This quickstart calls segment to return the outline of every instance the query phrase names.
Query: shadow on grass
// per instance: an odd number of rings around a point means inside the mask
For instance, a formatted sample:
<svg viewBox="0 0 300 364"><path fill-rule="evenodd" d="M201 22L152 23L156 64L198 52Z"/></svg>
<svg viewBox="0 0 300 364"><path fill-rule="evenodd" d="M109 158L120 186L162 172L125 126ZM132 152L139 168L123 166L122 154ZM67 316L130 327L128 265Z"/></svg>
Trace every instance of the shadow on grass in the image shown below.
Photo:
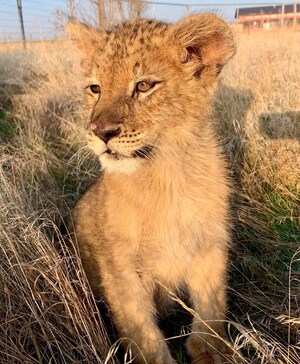
<svg viewBox="0 0 300 364"><path fill-rule="evenodd" d="M249 89L239 88L235 88L221 84L218 88L215 96L214 113L217 134L223 147L225 156L228 159L230 175L232 180L236 186L241 186L241 174L243 170L245 158L247 157L245 124L247 113L254 100L253 92Z"/></svg>
<svg viewBox="0 0 300 364"><path fill-rule="evenodd" d="M300 112L290 111L291 112L277 113L265 113L261 114L259 118L260 126L260 131L263 136L272 139L289 139L296 140L300 141Z"/></svg>
<svg viewBox="0 0 300 364"><path fill-rule="evenodd" d="M7 143L8 142L13 139L14 136L16 131L16 126L9 118L5 109L2 109L0 106L0 143L3 142Z"/></svg>
<svg viewBox="0 0 300 364"><path fill-rule="evenodd" d="M286 325L280 323L276 318L281 315L287 315L286 305L288 301L294 314L299 306L297 296L299 290L295 289L293 281L299 277L299 267L298 260L293 263L292 268L293 280L289 282L289 271L292 259L299 245L300 238L299 213L296 202L300 200L299 192L295 191L292 186L288 187L290 194L284 195L273 186L265 182L248 151L248 143L250 137L246 132L247 114L255 97L250 89L236 89L222 84L217 91L215 106L215 115L219 137L222 142L230 167L231 177L234 182L235 192L231 200L233 226L232 245L230 258L228 300L229 305L228 316L233 322L238 322L250 330L257 329L261 337L270 338L279 345L274 347L274 351L286 350L289 341L295 344L297 337L292 328L288 338ZM296 111L279 113L262 113L258 117L260 135L267 139L274 140L300 141L300 112ZM254 362L259 361L256 355L256 351L250 345L244 354ZM232 336L234 340L239 333L233 329ZM290 293L287 292L290 285Z"/></svg>

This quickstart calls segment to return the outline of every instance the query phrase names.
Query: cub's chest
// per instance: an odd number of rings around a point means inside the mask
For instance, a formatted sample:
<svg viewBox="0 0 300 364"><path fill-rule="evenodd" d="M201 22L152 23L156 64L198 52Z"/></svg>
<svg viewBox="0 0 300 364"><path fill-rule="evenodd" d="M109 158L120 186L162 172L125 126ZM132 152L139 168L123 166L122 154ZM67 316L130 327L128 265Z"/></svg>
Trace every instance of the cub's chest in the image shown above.
<svg viewBox="0 0 300 364"><path fill-rule="evenodd" d="M191 213L191 208L182 200L180 204L176 202L161 203L159 199L155 203L146 205L130 204L122 205L120 202L118 210L107 215L109 231L105 231L105 235L114 236L115 241L111 245L112 250L121 249L122 255L125 252L130 256L136 257L138 263L143 269L160 276L169 274L177 270L179 266L186 265L196 248L201 232L201 227L198 220L200 211Z"/></svg>
<svg viewBox="0 0 300 364"><path fill-rule="evenodd" d="M161 241L171 241L174 243L183 239L187 239L192 232L199 227L200 221L205 219L201 205L192 201L186 196L175 198L161 194L160 196L154 193L152 197L146 194L142 198L136 199L127 199L121 196L113 201L106 203L106 221L105 226L108 227L117 234L131 240L139 241L140 245L144 247L150 246L153 247Z"/></svg>
<svg viewBox="0 0 300 364"><path fill-rule="evenodd" d="M163 283L169 285L183 278L184 275L187 270L195 251L197 248L197 239L195 239L185 227L179 224L178 220L173 220L172 224L168 223L162 221L160 225L151 228L151 225L145 226L140 230L141 234L137 240L138 247L137 250L137 260L141 270L157 279Z"/></svg>

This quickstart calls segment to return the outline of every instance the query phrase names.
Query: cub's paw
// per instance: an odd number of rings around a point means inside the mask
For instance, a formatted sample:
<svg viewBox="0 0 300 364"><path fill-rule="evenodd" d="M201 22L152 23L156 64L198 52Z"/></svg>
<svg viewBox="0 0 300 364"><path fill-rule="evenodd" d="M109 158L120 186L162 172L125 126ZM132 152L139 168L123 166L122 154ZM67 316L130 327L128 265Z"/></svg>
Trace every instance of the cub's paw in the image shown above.
<svg viewBox="0 0 300 364"><path fill-rule="evenodd" d="M214 339L212 343L207 343L203 340L193 334L187 341L186 345L188 353L191 359L191 364L222 364L239 363L233 359L234 352L232 350L226 343L218 340L218 342Z"/></svg>
<svg viewBox="0 0 300 364"><path fill-rule="evenodd" d="M224 356L220 354L216 353L206 353L199 354L193 357L192 356L191 363L194 364L228 364L233 362L228 359L227 360L224 354Z"/></svg>

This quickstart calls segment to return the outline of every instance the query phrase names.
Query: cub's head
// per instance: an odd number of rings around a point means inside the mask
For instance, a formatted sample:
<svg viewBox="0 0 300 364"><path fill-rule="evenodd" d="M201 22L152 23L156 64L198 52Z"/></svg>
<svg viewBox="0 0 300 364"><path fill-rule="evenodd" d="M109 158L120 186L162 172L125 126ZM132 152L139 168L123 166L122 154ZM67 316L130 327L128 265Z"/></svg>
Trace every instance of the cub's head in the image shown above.
<svg viewBox="0 0 300 364"><path fill-rule="evenodd" d="M222 68L233 55L235 49L231 30L220 18L211 14L191 15L172 25L145 19L120 25L109 31L99 31L77 22L68 23L68 31L77 49L85 78L85 90L89 112L88 138L90 147L99 157L103 168L110 172L132 173L147 163L155 163L155 158L177 148L176 153L180 152L180 147L201 130L201 123L205 123L209 117L211 99L218 75Z"/></svg>

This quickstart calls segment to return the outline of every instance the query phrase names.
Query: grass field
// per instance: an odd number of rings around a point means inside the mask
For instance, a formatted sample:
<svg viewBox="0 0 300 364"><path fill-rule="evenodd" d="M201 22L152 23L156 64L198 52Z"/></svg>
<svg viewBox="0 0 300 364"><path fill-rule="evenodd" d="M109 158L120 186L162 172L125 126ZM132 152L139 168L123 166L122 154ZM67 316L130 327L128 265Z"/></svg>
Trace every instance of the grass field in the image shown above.
<svg viewBox="0 0 300 364"><path fill-rule="evenodd" d="M98 175L99 165L84 146L84 116L79 72L68 44L43 43L29 48L26 53L16 47L0 47L0 279L0 363L98 363L111 362L118 345L108 336L99 311L99 305L93 299L78 259L69 255L58 228L68 217L75 202ZM300 119L300 33L279 33L237 34L238 51L236 57L224 71L216 98L216 126L230 165L230 174L235 186L235 193L232 199L233 241L230 266L228 328L235 345L250 363L300 363ZM182 364L185 360L180 349L178 355Z"/></svg>

